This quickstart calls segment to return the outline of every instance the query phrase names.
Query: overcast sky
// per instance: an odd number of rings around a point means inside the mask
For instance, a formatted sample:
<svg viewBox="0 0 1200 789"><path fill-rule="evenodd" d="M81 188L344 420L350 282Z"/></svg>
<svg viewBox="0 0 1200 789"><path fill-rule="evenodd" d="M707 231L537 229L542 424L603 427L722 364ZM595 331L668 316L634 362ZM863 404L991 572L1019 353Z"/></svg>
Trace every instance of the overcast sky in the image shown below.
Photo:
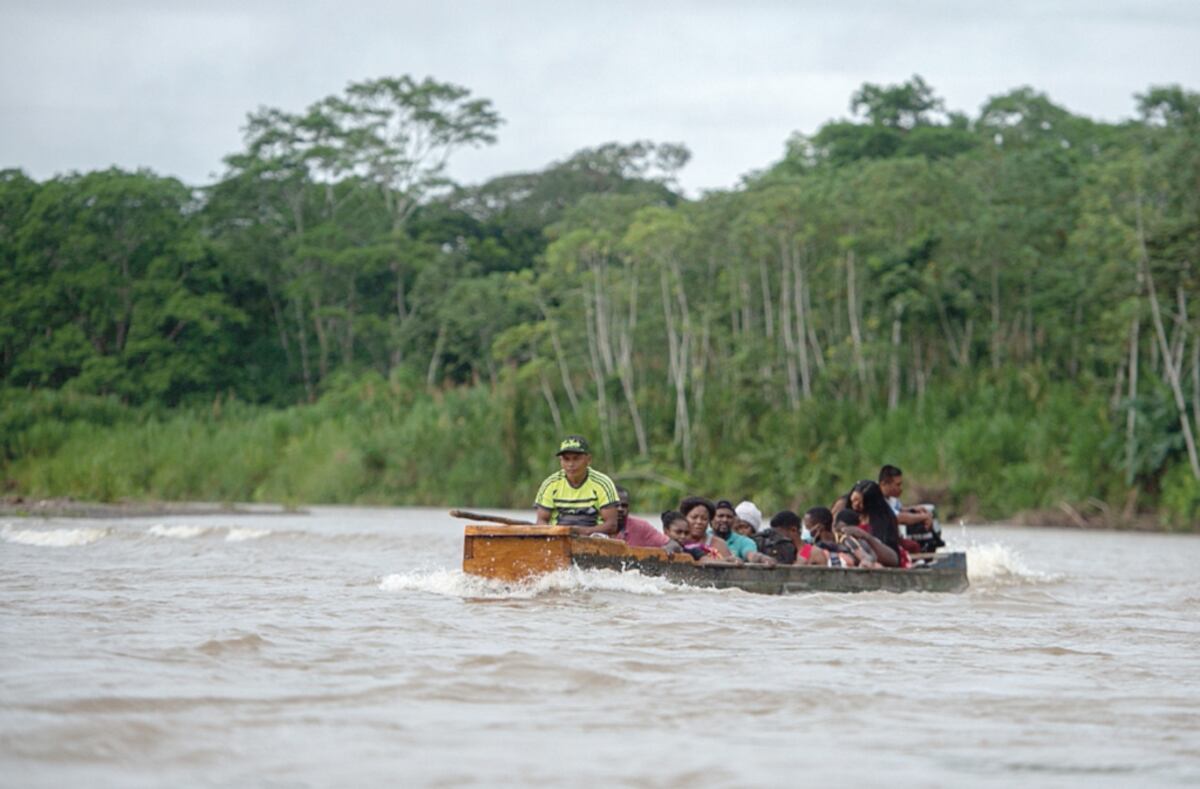
<svg viewBox="0 0 1200 789"><path fill-rule="evenodd" d="M538 169L587 145L642 139L685 142L695 155L681 177L688 190L732 187L744 173L777 161L792 131L813 132L825 120L847 116L849 95L863 82L898 83L919 72L953 108L975 115L987 97L1029 84L1075 112L1113 121L1134 114L1134 94L1153 84L1176 83L1200 91L1200 3L1195 0L953 1L835 2L530 2L417 2L368 0L265 2L141 0L0 0L0 167L19 167L40 180L69 170L143 166L199 185L221 173L221 157L239 149L244 115L261 104L296 111L354 81L404 73L457 83L490 100L505 120L498 145L455 155L450 174L471 184L505 172Z"/></svg>

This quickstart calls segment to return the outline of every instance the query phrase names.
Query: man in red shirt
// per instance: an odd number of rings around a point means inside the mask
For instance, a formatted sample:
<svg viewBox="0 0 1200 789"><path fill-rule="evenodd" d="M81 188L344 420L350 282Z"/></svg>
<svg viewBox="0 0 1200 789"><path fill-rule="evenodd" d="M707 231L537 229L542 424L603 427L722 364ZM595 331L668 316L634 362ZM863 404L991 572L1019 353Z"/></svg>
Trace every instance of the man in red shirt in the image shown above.
<svg viewBox="0 0 1200 789"><path fill-rule="evenodd" d="M631 547L640 547L661 548L671 553L681 550L681 546L647 521L629 515L630 508L629 504L630 496L629 491L621 487L617 487L618 500L617 509L617 521L618 531L615 536L623 540Z"/></svg>

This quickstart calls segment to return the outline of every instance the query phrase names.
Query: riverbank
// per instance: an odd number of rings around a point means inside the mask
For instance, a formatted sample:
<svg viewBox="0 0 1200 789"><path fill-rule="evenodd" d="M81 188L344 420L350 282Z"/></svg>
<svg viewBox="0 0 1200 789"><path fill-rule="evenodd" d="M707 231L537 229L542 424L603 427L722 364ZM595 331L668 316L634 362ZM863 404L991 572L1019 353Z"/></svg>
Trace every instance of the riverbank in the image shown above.
<svg viewBox="0 0 1200 789"><path fill-rule="evenodd" d="M308 509L287 504L139 501L124 500L113 502L85 501L69 497L39 498L9 496L0 499L0 517L81 518L100 519L169 516L260 515L285 515L308 514ZM944 524L961 522L1005 527L1073 528L1086 531L1134 531L1152 533L1191 533L1200 534L1200 530L1174 527L1157 515L1142 513L1130 515L1108 511L1093 504L1089 507L1077 508L1063 502L1058 508L1023 511L1005 519L993 520L961 517L954 514L944 520ZM508 509L499 506L492 509Z"/></svg>
<svg viewBox="0 0 1200 789"><path fill-rule="evenodd" d="M279 502L284 508L318 504L522 509L529 505L531 493L556 465L552 451L561 437L536 400L519 388L477 386L435 391L376 381L367 377L308 404L279 409L221 400L206 408L138 409L108 399L44 392L16 397L0 423L0 490L12 501L7 512L81 511L85 502L132 502L154 515L177 502ZM1200 488L1183 461L1131 486L1113 460L1115 426L1103 421L1104 402L1082 401L1075 386L1046 384L1031 394L1019 380L942 382L922 399L866 413L852 402L817 399L796 410L736 411L740 427L715 418L696 424L691 468L666 436L641 453L625 433L608 442L583 405L569 429L594 438L594 466L631 489L635 508L653 513L671 507L690 491L755 500L761 507L798 509L830 501L886 462L905 469L905 502L935 501L943 522L1050 524L1086 528L1195 531L1200 523Z"/></svg>

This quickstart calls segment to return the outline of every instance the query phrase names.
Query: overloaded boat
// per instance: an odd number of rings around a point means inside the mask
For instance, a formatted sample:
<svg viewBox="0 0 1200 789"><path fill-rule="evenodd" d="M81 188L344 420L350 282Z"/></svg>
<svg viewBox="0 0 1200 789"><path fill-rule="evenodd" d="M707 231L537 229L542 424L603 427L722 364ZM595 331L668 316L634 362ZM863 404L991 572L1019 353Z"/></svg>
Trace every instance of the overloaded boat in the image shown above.
<svg viewBox="0 0 1200 789"><path fill-rule="evenodd" d="M965 553L924 554L913 567L871 569L792 565L697 563L689 554L669 554L661 549L628 547L622 540L573 536L568 527L524 525L469 524L465 527L463 567L464 573L507 582L516 582L575 566L582 569L635 570L643 574L700 587L735 588L750 592L769 594L878 591L901 592L915 591L957 593L969 588Z"/></svg>

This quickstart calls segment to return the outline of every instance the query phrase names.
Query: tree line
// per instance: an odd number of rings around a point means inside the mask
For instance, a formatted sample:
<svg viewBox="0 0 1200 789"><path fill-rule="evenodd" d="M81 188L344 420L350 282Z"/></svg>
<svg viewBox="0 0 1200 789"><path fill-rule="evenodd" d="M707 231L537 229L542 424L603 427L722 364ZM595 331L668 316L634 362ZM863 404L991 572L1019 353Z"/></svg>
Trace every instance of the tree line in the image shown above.
<svg viewBox="0 0 1200 789"><path fill-rule="evenodd" d="M1 381L10 399L48 392L113 398L133 409L195 408L225 397L274 409L312 402L370 378L435 398L465 388L520 400L519 451L556 432L590 430L601 462L664 483L719 475L720 459L744 455L761 465L783 450L806 456L830 437L796 432L832 401L859 415L914 414L932 399L950 421L987 385L1011 389L1034 405L1062 392L1087 416L1075 427L1096 439L1063 461L1064 474L1087 467L1095 497L1144 507L1166 502L1183 519L1200 515L1200 317L1200 95L1177 86L1152 87L1137 97L1135 119L1107 124L1076 115L1029 87L991 98L975 117L948 109L923 78L892 85L865 84L849 99L850 116L787 140L783 156L733 187L688 200L676 185L690 152L680 143L611 143L584 150L544 168L464 187L446 179L446 163L459 149L494 143L503 123L492 103L458 86L406 77L363 81L298 111L263 107L247 116L243 149L226 156L223 177L202 189L144 171L107 170L34 181L15 169L0 173ZM927 446L896 449L916 462L939 453L935 425ZM6 440L6 463L20 459L19 441ZM979 459L1000 473L1005 453ZM840 428L854 442L854 420Z"/></svg>

